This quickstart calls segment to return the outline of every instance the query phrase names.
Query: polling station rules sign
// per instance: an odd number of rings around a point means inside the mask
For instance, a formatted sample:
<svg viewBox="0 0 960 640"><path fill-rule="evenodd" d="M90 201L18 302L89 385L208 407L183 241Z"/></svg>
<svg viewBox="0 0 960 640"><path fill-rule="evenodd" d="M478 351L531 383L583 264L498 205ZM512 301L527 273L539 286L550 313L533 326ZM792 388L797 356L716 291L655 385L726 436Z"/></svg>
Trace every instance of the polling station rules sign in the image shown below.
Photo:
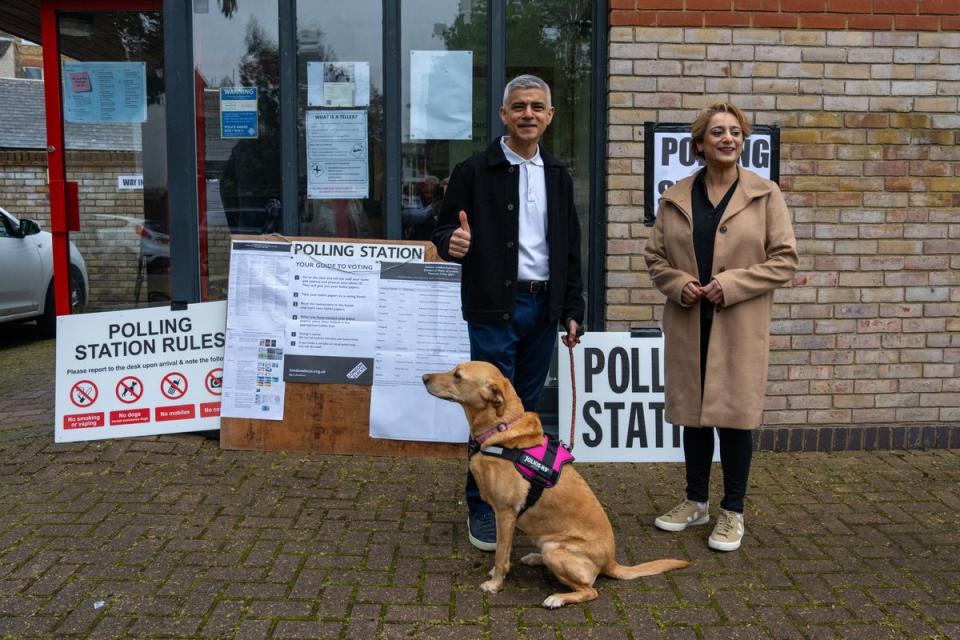
<svg viewBox="0 0 960 640"><path fill-rule="evenodd" d="M65 442L219 429L220 402L225 335L226 303L222 301L191 305L176 311L164 307L58 317L57 338L55 442Z"/></svg>

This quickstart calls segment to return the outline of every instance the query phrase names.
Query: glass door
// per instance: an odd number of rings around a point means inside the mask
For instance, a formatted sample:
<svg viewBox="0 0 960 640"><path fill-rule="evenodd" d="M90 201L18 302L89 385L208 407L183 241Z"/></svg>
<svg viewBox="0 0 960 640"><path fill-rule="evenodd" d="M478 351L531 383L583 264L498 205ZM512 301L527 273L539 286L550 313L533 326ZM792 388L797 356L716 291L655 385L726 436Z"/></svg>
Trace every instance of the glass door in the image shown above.
<svg viewBox="0 0 960 640"><path fill-rule="evenodd" d="M85 311L104 311L167 303L170 298L170 233L167 203L162 18L160 1L100 1L52 0L41 5L46 85L45 91L56 296L58 313L68 312L64 305L72 292L59 290L71 268L66 257L70 242L83 258L89 283L83 293Z"/></svg>

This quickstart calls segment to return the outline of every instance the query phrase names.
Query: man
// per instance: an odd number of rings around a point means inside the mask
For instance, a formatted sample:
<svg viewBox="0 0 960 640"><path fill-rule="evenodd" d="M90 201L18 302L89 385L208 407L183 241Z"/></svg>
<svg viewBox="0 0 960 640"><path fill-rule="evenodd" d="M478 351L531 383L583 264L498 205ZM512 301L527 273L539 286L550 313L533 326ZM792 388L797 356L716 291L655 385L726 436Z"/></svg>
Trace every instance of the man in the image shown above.
<svg viewBox="0 0 960 640"><path fill-rule="evenodd" d="M559 322L567 332L562 341L569 346L578 344L584 313L580 259L580 226L573 199L572 179L558 159L539 148L539 142L554 116L549 86L537 76L521 75L506 84L500 116L508 134L457 166L452 172L432 239L442 258L462 264L461 296L463 317L467 321L472 359L493 363L514 385L527 411L536 410L555 346ZM491 507L481 500L475 480L468 470L466 497L469 511L468 534L471 544L489 552L496 548L496 521Z"/></svg>

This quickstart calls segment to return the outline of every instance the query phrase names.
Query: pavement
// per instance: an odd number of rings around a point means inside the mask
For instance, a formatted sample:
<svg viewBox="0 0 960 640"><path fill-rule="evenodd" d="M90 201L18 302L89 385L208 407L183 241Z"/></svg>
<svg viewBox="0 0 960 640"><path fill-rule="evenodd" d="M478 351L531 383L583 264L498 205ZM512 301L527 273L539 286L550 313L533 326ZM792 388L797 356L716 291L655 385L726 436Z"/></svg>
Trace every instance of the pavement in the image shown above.
<svg viewBox="0 0 960 640"><path fill-rule="evenodd" d="M652 521L683 495L681 464L577 465L606 508L616 531L619 560L634 563L667 556L691 560L690 568L632 582L598 579L599 600L550 611L538 605L560 585L544 569L521 566L517 559L532 548L521 534L504 591L492 596L479 591L493 556L473 549L466 540L462 494L464 461L220 450L217 438L194 434L62 444L53 443L54 341L35 339L31 326L0 327L0 638L194 638L546 640L587 639L815 639L960 638L960 449L815 453L757 452L748 494L745 543L737 553L718 553L706 548L709 525L671 534L654 529ZM718 468L711 493L719 500Z"/></svg>

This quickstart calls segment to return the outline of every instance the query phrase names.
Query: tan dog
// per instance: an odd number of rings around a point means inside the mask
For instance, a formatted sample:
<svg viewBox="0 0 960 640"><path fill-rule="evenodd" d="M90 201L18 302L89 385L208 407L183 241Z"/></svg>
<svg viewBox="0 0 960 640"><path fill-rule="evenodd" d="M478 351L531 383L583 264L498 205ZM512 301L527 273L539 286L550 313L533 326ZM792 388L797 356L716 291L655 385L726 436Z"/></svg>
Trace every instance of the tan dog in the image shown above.
<svg viewBox="0 0 960 640"><path fill-rule="evenodd" d="M586 482L569 463L565 466L557 484L544 490L539 500L518 518L531 485L516 469L511 461L478 453L471 457L470 466L483 498L496 511L497 545L494 565L481 589L489 594L500 591L510 567L510 557L515 529L518 525L533 541L541 552L527 554L520 561L528 566L545 565L573 592L552 594L542 602L548 609L596 599L599 593L592 587L599 574L626 580L687 567L688 561L664 559L626 567L616 562L613 530L605 511ZM423 375L423 382L431 395L461 404L465 410L472 438L489 435L481 445L520 449L542 445L543 427L536 413L525 411L509 380L492 364L474 361L462 363L449 372ZM498 432L497 425L510 425Z"/></svg>

